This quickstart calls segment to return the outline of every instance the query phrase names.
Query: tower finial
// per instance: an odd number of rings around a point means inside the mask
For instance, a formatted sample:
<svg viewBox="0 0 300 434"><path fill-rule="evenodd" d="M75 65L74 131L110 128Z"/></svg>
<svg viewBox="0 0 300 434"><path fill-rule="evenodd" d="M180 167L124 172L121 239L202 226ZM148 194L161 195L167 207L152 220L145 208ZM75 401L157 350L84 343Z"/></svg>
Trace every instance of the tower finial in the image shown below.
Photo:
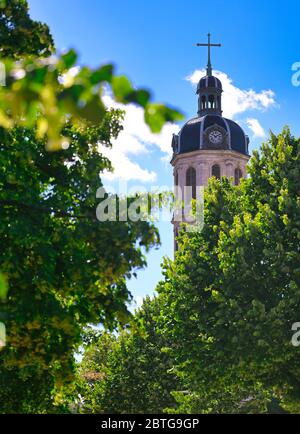
<svg viewBox="0 0 300 434"><path fill-rule="evenodd" d="M208 43L206 44L202 43L198 43L195 45L200 46L207 46L208 48L208 55L207 72L207 76L212 76L212 72L211 57L211 52L210 48L213 46L217 47L221 47L221 44L213 44L209 41L211 41L211 35L212 34L208 33Z"/></svg>

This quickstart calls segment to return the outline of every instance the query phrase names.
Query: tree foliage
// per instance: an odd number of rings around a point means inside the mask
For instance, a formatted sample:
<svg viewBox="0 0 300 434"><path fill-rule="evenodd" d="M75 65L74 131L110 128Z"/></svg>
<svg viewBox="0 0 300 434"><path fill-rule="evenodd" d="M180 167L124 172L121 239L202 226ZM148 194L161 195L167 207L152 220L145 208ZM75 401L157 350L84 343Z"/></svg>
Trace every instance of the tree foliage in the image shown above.
<svg viewBox="0 0 300 434"><path fill-rule="evenodd" d="M74 49L70 51L60 56L44 58L26 58L16 61L9 59L2 59L6 74L6 85L0 88L0 125L7 129L17 125L33 128L37 125L36 134L38 138L47 137L47 149L53 151L63 148L63 146L69 139L61 134L65 123L71 119L74 124L97 126L105 116L106 108L102 99L105 88L109 87L115 100L124 104L134 103L143 108L145 120L153 132L159 132L165 123L182 119L181 113L165 105L151 102L151 95L146 89L135 89L128 79L124 76L115 76L113 64L104 65L95 70L87 67L77 67L77 55Z"/></svg>
<svg viewBox="0 0 300 434"><path fill-rule="evenodd" d="M144 301L142 308L138 310L131 324L130 330L126 329L121 332L117 338L103 333L97 342L88 347L79 369L80 387L83 404L81 411L85 412L100 413L162 413L165 408L174 408L176 400L169 394L179 382L171 370L170 357L161 350L166 344L163 337L156 332L156 319L159 313L159 308L158 300L147 297Z"/></svg>
<svg viewBox="0 0 300 434"><path fill-rule="evenodd" d="M53 51L54 47L54 43L48 27L46 24L35 21L30 18L28 3L26 0L2 0L0 3L0 56L3 58L8 57L18 59L24 55L43 56L49 56Z"/></svg>
<svg viewBox="0 0 300 434"><path fill-rule="evenodd" d="M161 310L161 326L163 331L168 333L170 341L176 341L176 352L173 356L178 374L189 390L189 395L176 394L184 411L219 412L245 411L245 405L252 405L252 411L267 411L268 403L273 396L288 410L299 412L299 372L298 365L299 349L291 345L291 325L298 320L300 312L299 251L299 170L300 140L293 137L286 128L279 136L272 135L270 141L262 146L261 153L255 152L249 164L250 178L244 181L240 187L232 187L227 180L212 181L206 193L205 224L202 232L181 234L181 247L174 262L166 264L166 280L159 285L160 298L165 301L160 305L169 307ZM172 320L172 329L168 326Z"/></svg>
<svg viewBox="0 0 300 434"><path fill-rule="evenodd" d="M115 363L111 363L109 374L101 384L107 391L101 408L111 408L120 413L128 411L151 412L154 397L147 394L152 385L152 369L159 369L154 375L161 380L171 372L178 379L166 388L166 395L176 400L178 405L167 408L159 401L156 411L169 411L182 413L233 413L300 412L299 348L292 345L292 324L299 321L300 307L299 255L300 223L299 181L300 171L300 140L292 136L286 127L278 136L271 134L270 140L263 145L260 152L254 152L249 165L250 177L235 188L225 177L221 180L211 179L205 191L204 228L198 231L181 231L178 241L179 248L174 261L166 259L164 263L164 278L157 287L158 295L154 301L145 303L140 312L149 311L155 338L145 345L136 338L143 329L142 325L117 341L115 353ZM155 340L156 357L147 357ZM131 393L132 389L139 397L138 401ZM142 388L134 388L134 384L141 384ZM151 360L157 360L154 368ZM123 381L127 391L122 389Z"/></svg>
<svg viewBox="0 0 300 434"><path fill-rule="evenodd" d="M7 328L7 344L0 354L0 373L1 381L0 404L1 412L40 412L67 411L63 404L66 391L72 384L75 369L74 354L82 342L82 333L87 323L102 323L109 329L127 320L128 314L126 303L131 298L125 282L136 270L147 265L142 251L160 243L158 233L152 224L144 221L132 222L99 222L96 217L96 191L102 184L98 174L111 169L110 162L98 152L98 142L109 146L121 129L122 113L117 110L108 111L102 101L103 85L110 84L115 100L125 103L133 102L144 108L147 121L153 131L159 131L165 121L176 119L179 113L163 105L150 103L150 92L143 90L135 90L126 77L115 77L111 64L92 71L88 67L76 68L77 54L72 50L58 57L46 57L53 48L53 42L47 26L29 19L27 1L1 1L2 56L9 56L3 60L6 70L6 85L0 89L0 213L1 217L0 232L1 247L0 258L0 319Z"/></svg>
<svg viewBox="0 0 300 434"><path fill-rule="evenodd" d="M125 303L130 297L124 278L130 278L135 269L146 265L141 248L148 248L159 241L156 229L146 222L99 222L96 217L96 191L100 184L99 172L111 166L98 151L98 140L108 141L112 130L116 136L120 128L118 112L111 112L98 128L80 130L72 126L66 127L64 132L71 142L69 149L51 154L45 150L44 143L36 140L34 132L20 128L1 132L0 171L0 212L1 216L0 235L1 242L0 267L9 284L8 298L1 308L0 320L5 322L8 333L6 349L0 355L3 369L9 370L19 368L24 376L33 369L51 372L58 382L68 378L72 372L73 354L79 343L81 330L88 323L103 323L108 327L114 327L117 320L125 320L127 313Z"/></svg>
<svg viewBox="0 0 300 434"><path fill-rule="evenodd" d="M17 125L33 128L37 125L37 138L47 137L47 146L49 150L61 149L68 139L61 135L65 122L71 119L75 123L98 125L105 116L106 108L102 99L105 88L109 87L116 101L126 104L133 103L143 108L145 121L153 132L159 132L165 123L183 119L182 113L164 104L151 102L151 93L145 89L136 89L126 76L116 76L113 64L107 64L95 69L78 65L78 57L76 51L72 49L61 55L54 55L54 43L47 25L32 20L29 15L27 0L0 0L0 29L1 81L5 80L5 85L0 88L0 125L7 129Z"/></svg>
<svg viewBox="0 0 300 434"><path fill-rule="evenodd" d="M0 304L0 319L8 329L7 344L0 354L0 412L41 412L68 411L66 396L72 401L79 390L82 399L78 408L82 412L157 413L165 411L210 413L237 412L242 413L280 411L300 412L300 374L298 360L300 348L291 345L292 324L300 320L300 232L299 171L300 140L293 137L287 127L279 136L272 135L260 152L254 152L249 167L250 177L235 188L227 179L211 180L205 194L205 226L200 232L182 231L178 240L180 247L174 261L166 259L164 263L164 279L157 288L158 296L152 300L147 299L132 321L130 330L125 329L117 336L104 331L87 347L79 370L76 389L74 382L75 365L74 354L82 342L84 330L89 323L101 323L110 330L129 319L125 303L131 298L125 283L137 268L145 266L143 250L159 243L158 231L148 222L98 222L96 218L96 189L102 185L98 173L111 168L110 162L98 153L98 141L109 146L121 129L122 114L117 110L107 111L103 101L104 89L108 86L115 100L125 104L134 103L143 108L146 124L157 133L165 122L181 119L181 114L170 107L152 102L150 93L144 89L135 89L126 76L116 76L111 64L94 69L77 67L78 59L74 49L62 55L48 57L53 51L53 41L47 26L29 19L27 1L0 1L0 52L6 72L6 86L0 88Z"/></svg>

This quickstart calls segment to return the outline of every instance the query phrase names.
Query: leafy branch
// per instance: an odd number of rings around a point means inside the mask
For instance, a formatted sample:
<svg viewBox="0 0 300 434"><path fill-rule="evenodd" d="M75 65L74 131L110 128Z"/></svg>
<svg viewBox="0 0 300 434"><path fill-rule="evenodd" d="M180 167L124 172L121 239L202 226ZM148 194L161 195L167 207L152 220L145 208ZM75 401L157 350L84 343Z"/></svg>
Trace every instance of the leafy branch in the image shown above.
<svg viewBox="0 0 300 434"><path fill-rule="evenodd" d="M166 122L172 122L184 119L183 115L178 111L166 105L151 102L151 95L146 89L135 89L127 77L114 75L114 65L108 64L95 69L77 66L77 54L73 49L60 56L33 59L28 57L22 60L3 59L2 65L5 70L5 85L0 88L0 126L7 128L19 125L31 128L37 127L37 138L47 137L47 148L52 151L66 148L68 144L68 138L62 136L62 130L66 122L71 119L75 123L97 126L103 120L106 110L103 100L104 89L109 87L115 100L123 104L133 103L143 108L145 121L153 133L158 133Z"/></svg>

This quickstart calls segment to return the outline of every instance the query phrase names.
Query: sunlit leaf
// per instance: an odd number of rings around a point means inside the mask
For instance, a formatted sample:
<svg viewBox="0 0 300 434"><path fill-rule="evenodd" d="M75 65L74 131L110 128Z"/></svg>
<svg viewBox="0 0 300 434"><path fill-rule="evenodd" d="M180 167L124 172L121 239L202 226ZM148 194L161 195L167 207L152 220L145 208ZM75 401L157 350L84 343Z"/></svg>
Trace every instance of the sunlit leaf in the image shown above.
<svg viewBox="0 0 300 434"><path fill-rule="evenodd" d="M6 328L4 323L0 322L0 351L6 344Z"/></svg>
<svg viewBox="0 0 300 434"><path fill-rule="evenodd" d="M156 103L150 103L146 105L144 117L145 117L145 121L149 126L153 133L157 133L161 131L161 129L166 122L174 122L183 119L183 115L179 112L175 110L169 108L162 104Z"/></svg>
<svg viewBox="0 0 300 434"><path fill-rule="evenodd" d="M98 97L94 96L86 105L78 110L78 114L80 118L81 117L94 124L100 124L100 123L104 116L105 112L105 108Z"/></svg>
<svg viewBox="0 0 300 434"><path fill-rule="evenodd" d="M125 98L134 90L129 79L125 76L117 76L112 78L112 89L114 93L116 100L121 102L125 102Z"/></svg>
<svg viewBox="0 0 300 434"><path fill-rule="evenodd" d="M145 111L145 121L149 126L152 132L154 133L158 133L161 129L165 122L165 113L164 106L161 104L151 103L146 106Z"/></svg>
<svg viewBox="0 0 300 434"><path fill-rule="evenodd" d="M145 107L149 102L151 94L150 96L150 94L147 90L143 89L132 92L126 97L126 101L135 103L141 106L141 107Z"/></svg>
<svg viewBox="0 0 300 434"><path fill-rule="evenodd" d="M61 56L61 62L65 69L68 69L74 66L76 62L78 57L76 52L72 49L66 53Z"/></svg>
<svg viewBox="0 0 300 434"><path fill-rule="evenodd" d="M109 64L107 65L105 65L92 73L90 79L92 84L96 84L105 81L109 83L111 82L113 74L113 65Z"/></svg>
<svg viewBox="0 0 300 434"><path fill-rule="evenodd" d="M5 277L1 272L0 274L0 301L2 298L2 300L6 298L8 290L8 288L7 281Z"/></svg>

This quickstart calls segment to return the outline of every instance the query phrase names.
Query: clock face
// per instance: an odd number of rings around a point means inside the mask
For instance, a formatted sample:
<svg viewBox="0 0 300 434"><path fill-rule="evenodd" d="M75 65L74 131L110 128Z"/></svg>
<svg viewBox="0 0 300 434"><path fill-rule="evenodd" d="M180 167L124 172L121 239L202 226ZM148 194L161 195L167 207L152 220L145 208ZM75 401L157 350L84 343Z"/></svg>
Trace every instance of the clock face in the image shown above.
<svg viewBox="0 0 300 434"><path fill-rule="evenodd" d="M223 140L223 136L221 132L217 130L212 130L209 134L208 139L209 137L209 141L213 144L221 144Z"/></svg>

